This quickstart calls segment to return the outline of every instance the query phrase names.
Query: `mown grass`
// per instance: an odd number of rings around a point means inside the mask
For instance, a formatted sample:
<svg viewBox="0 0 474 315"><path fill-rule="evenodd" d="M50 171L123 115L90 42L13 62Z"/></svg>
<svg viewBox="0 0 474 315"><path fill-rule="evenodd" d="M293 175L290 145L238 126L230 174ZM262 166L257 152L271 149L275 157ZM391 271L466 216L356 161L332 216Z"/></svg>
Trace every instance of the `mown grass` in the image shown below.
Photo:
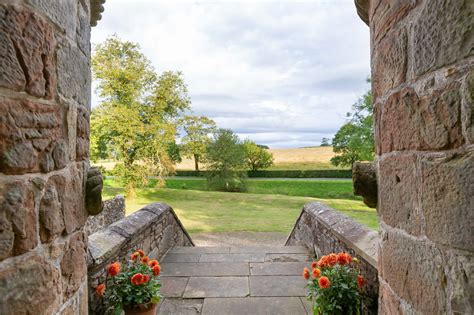
<svg viewBox="0 0 474 315"><path fill-rule="evenodd" d="M376 211L365 206L360 199L352 195L352 187L349 181L264 181L248 180L248 193L232 193L207 191L205 180L193 179L168 179L166 188L153 188L156 182L151 181L148 188L136 189L136 197L126 199L127 212L130 213L152 202L162 201L172 206L190 233L205 232L260 231L271 232L282 232L289 233L303 205L310 202L319 201L349 216L372 229L378 229ZM109 198L117 194L123 194L124 190L116 180L106 179L104 189L104 197Z"/></svg>

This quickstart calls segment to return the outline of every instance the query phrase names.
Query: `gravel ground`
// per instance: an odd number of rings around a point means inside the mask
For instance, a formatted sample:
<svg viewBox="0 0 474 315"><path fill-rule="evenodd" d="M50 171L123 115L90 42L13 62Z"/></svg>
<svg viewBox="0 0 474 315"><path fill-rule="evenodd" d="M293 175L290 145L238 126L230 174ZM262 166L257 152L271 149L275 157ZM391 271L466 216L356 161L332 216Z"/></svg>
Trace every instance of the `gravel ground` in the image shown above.
<svg viewBox="0 0 474 315"><path fill-rule="evenodd" d="M234 232L226 233L223 232L219 233L195 233L190 235L196 246L272 246L280 246L284 245L288 236L288 233L268 232Z"/></svg>

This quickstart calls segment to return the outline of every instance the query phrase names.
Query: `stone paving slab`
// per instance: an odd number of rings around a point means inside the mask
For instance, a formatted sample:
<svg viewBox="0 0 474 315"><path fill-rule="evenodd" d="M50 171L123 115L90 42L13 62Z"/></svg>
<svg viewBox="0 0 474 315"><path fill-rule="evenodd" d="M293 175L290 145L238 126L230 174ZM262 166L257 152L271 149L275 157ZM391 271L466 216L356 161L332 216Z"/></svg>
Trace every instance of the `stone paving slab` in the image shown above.
<svg viewBox="0 0 474 315"><path fill-rule="evenodd" d="M250 290L250 296L271 297L297 297L306 296L306 287L305 289L306 281L302 276L249 276Z"/></svg>
<svg viewBox="0 0 474 315"><path fill-rule="evenodd" d="M270 253L274 254L275 253L298 254L307 254L307 249L302 246L250 246L246 247L230 247L230 253L266 253Z"/></svg>
<svg viewBox="0 0 474 315"><path fill-rule="evenodd" d="M196 277L215 276L249 276L249 263L162 263L162 276Z"/></svg>
<svg viewBox="0 0 474 315"><path fill-rule="evenodd" d="M308 254L289 254L285 253L279 254L270 253L265 255L265 262L307 262L311 260L310 255Z"/></svg>
<svg viewBox="0 0 474 315"><path fill-rule="evenodd" d="M311 301L308 301L306 297L300 297L300 298L307 313L313 315L313 305Z"/></svg>
<svg viewBox="0 0 474 315"><path fill-rule="evenodd" d="M188 254L183 253L179 254L171 253L172 254L167 254L161 261L160 263L177 262L199 262L200 258L202 254L196 253L186 253Z"/></svg>
<svg viewBox="0 0 474 315"><path fill-rule="evenodd" d="M183 297L188 298L231 297L245 297L249 295L249 290L248 277L191 277L187 285Z"/></svg>
<svg viewBox="0 0 474 315"><path fill-rule="evenodd" d="M265 258L265 253L252 253L250 254L202 254L199 262L203 263L204 262L264 262Z"/></svg>
<svg viewBox="0 0 474 315"><path fill-rule="evenodd" d="M202 315L214 315L218 314L233 315L294 315L307 314L307 313L300 299L296 297L250 297L248 298L206 298L203 305L202 311Z"/></svg>
<svg viewBox="0 0 474 315"><path fill-rule="evenodd" d="M165 298L162 302L159 308L158 313L160 315L196 315L201 314L202 306L205 299L175 299Z"/></svg>
<svg viewBox="0 0 474 315"><path fill-rule="evenodd" d="M184 291L188 282L189 278L187 277L161 277L160 279L162 286L160 290L161 294L165 297L182 297Z"/></svg>
<svg viewBox="0 0 474 315"><path fill-rule="evenodd" d="M183 254L192 253L196 254L213 253L229 253L230 251L230 247L202 247L182 246L177 246L172 249L167 253L170 254Z"/></svg>
<svg viewBox="0 0 474 315"><path fill-rule="evenodd" d="M299 276L303 274L303 268L308 266L308 262L267 262L265 263L250 263L250 271L251 275L263 275L267 276L271 275L280 276L278 275Z"/></svg>

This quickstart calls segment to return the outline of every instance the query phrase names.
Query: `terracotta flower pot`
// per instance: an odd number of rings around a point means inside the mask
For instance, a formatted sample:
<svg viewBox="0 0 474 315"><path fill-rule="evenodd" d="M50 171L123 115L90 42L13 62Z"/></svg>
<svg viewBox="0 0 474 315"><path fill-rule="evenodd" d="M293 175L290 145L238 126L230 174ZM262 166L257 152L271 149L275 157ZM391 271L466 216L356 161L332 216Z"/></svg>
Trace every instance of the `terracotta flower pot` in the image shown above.
<svg viewBox="0 0 474 315"><path fill-rule="evenodd" d="M133 307L128 306L124 307L125 315L156 315L158 305L150 303L147 308L146 306L141 305L131 306Z"/></svg>

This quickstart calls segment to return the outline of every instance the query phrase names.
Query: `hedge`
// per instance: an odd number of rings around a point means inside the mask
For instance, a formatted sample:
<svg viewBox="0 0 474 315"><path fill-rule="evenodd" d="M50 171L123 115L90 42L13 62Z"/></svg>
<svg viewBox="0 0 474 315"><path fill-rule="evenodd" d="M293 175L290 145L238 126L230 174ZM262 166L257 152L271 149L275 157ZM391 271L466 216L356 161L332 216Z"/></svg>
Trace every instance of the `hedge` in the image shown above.
<svg viewBox="0 0 474 315"><path fill-rule="evenodd" d="M342 170L338 169L336 170L271 170L249 171L247 173L249 178L352 178L352 170ZM206 171L192 171L178 170L176 172L176 176L191 177L202 177L206 175Z"/></svg>

